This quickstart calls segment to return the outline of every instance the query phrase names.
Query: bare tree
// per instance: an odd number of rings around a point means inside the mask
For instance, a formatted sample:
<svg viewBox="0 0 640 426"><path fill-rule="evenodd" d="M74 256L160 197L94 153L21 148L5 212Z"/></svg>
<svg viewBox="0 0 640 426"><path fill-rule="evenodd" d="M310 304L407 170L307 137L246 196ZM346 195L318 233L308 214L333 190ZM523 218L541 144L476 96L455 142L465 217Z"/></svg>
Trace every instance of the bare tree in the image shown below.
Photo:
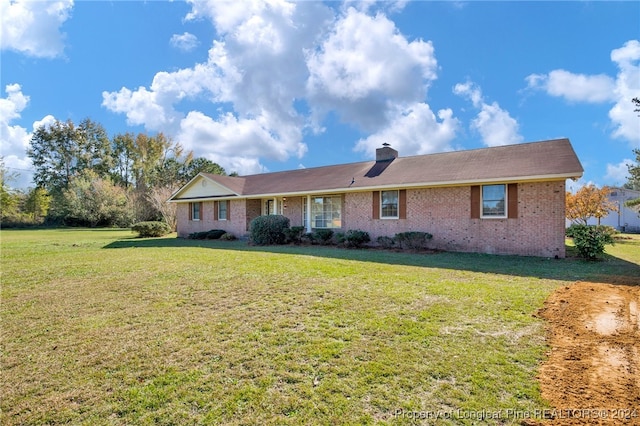
<svg viewBox="0 0 640 426"><path fill-rule="evenodd" d="M147 197L152 206L161 214L165 222L170 226L173 232L177 229L177 207L175 203L168 203L167 201L179 187L169 185L167 186L154 187L149 190Z"/></svg>

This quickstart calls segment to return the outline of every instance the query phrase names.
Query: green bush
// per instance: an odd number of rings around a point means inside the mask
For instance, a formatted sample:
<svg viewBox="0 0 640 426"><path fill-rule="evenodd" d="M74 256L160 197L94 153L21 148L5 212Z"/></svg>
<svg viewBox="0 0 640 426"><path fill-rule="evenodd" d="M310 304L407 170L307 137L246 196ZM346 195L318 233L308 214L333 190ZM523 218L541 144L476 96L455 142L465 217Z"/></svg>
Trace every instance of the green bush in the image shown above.
<svg viewBox="0 0 640 426"><path fill-rule="evenodd" d="M356 230L349 230L344 234L344 238L346 246L349 247L359 248L371 240L369 235L366 231Z"/></svg>
<svg viewBox="0 0 640 426"><path fill-rule="evenodd" d="M218 229L211 229L213 230L206 231L196 232L189 234L188 238L191 239L201 240L208 239L219 239L220 237L226 233L226 231Z"/></svg>
<svg viewBox="0 0 640 426"><path fill-rule="evenodd" d="M230 233L225 233L218 239L225 241L232 241L237 239L236 236Z"/></svg>
<svg viewBox="0 0 640 426"><path fill-rule="evenodd" d="M207 232L206 237L206 239L220 239L223 235L227 233L226 231L218 229L214 229Z"/></svg>
<svg viewBox="0 0 640 426"><path fill-rule="evenodd" d="M425 232L411 231L407 232L398 233L394 236L394 240L400 247L404 249L415 250L419 250L426 249L430 240L432 239L432 234Z"/></svg>
<svg viewBox="0 0 640 426"><path fill-rule="evenodd" d="M395 244L395 242L393 238L386 236L379 236L376 241L380 246L387 249L392 248Z"/></svg>
<svg viewBox="0 0 640 426"><path fill-rule="evenodd" d="M605 244L614 244L615 229L609 226L596 226L573 224L566 231L566 236L573 238L575 246L581 256L589 260L595 260L597 256L604 253Z"/></svg>
<svg viewBox="0 0 640 426"><path fill-rule="evenodd" d="M204 231L202 232L197 232L191 233L188 235L188 239L192 239L201 240L206 239L206 235L208 234L208 231Z"/></svg>
<svg viewBox="0 0 640 426"><path fill-rule="evenodd" d="M293 227L285 229L284 232L286 238L286 242L297 244L301 244L303 236L305 232L305 227L301 226L293 226Z"/></svg>
<svg viewBox="0 0 640 426"><path fill-rule="evenodd" d="M164 222L156 221L148 221L144 222L139 222L133 225L131 229L139 234L139 237L160 237L169 234L171 231L171 227Z"/></svg>
<svg viewBox="0 0 640 426"><path fill-rule="evenodd" d="M312 236L312 240L322 245L326 245L330 243L332 238L334 234L333 230L329 229L318 229L313 232Z"/></svg>
<svg viewBox="0 0 640 426"><path fill-rule="evenodd" d="M289 228L290 221L287 217L280 215L266 215L264 216L259 216L252 220L250 224L250 238L253 243L257 245L263 245L284 244L286 240L285 230Z"/></svg>

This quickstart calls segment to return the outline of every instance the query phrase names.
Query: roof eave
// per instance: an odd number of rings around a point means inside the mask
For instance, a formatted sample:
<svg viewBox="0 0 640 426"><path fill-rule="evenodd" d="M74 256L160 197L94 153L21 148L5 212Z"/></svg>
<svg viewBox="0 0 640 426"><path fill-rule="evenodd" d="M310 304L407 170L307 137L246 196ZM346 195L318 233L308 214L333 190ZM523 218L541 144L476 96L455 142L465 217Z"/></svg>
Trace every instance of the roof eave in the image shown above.
<svg viewBox="0 0 640 426"><path fill-rule="evenodd" d="M231 189L217 181L209 177L205 173L199 173L188 182L175 192L166 202L180 202L188 199L184 199L176 198L180 193L184 193L199 177L201 177L222 187L229 191L233 195L237 196L241 195ZM210 197L213 198L220 198L218 197Z"/></svg>
<svg viewBox="0 0 640 426"><path fill-rule="evenodd" d="M288 197L327 194L359 192L378 190L406 188L423 188L446 187L503 183L530 182L555 181L570 179L578 179L584 175L582 171L576 172L556 174L493 178L447 181L429 182L399 183L353 187L344 187L328 189L320 189L301 191L279 192L239 195L239 194L201 198L197 198L198 201L208 201L224 199L248 199L278 197ZM195 198L188 199L171 199L167 202L189 202L195 200Z"/></svg>

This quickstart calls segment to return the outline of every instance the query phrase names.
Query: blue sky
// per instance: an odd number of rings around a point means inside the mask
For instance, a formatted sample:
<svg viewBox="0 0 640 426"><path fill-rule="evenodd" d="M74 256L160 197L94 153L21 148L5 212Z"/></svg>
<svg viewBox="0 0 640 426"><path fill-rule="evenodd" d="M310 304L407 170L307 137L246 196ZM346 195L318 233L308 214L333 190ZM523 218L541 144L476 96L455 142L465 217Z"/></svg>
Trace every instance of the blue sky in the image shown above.
<svg viewBox="0 0 640 426"><path fill-rule="evenodd" d="M5 165L22 174L14 186L28 186L31 166L25 152L33 129L57 119L78 122L87 117L102 124L111 136L126 132L164 133L183 146L222 165L227 171L245 174L309 167L373 159L375 148L388 141L403 156L569 137L586 171L582 183L623 185L633 149L640 147L640 118L633 111L632 97L640 96L640 2L411 2L219 1L40 1L30 2L1 0L0 138Z"/></svg>

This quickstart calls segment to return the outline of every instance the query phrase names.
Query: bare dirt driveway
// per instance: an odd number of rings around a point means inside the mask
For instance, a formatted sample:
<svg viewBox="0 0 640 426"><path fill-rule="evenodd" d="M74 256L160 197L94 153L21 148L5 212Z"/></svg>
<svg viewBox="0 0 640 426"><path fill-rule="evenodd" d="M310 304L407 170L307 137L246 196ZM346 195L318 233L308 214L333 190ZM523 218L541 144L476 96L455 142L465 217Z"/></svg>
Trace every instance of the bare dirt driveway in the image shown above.
<svg viewBox="0 0 640 426"><path fill-rule="evenodd" d="M547 362L541 368L539 377L542 395L553 407L549 414L551 418L547 424L556 425L610 425L615 424L640 425L640 285L612 284L585 282L578 282L556 290L547 301L538 314L548 321L548 335L551 348Z"/></svg>

